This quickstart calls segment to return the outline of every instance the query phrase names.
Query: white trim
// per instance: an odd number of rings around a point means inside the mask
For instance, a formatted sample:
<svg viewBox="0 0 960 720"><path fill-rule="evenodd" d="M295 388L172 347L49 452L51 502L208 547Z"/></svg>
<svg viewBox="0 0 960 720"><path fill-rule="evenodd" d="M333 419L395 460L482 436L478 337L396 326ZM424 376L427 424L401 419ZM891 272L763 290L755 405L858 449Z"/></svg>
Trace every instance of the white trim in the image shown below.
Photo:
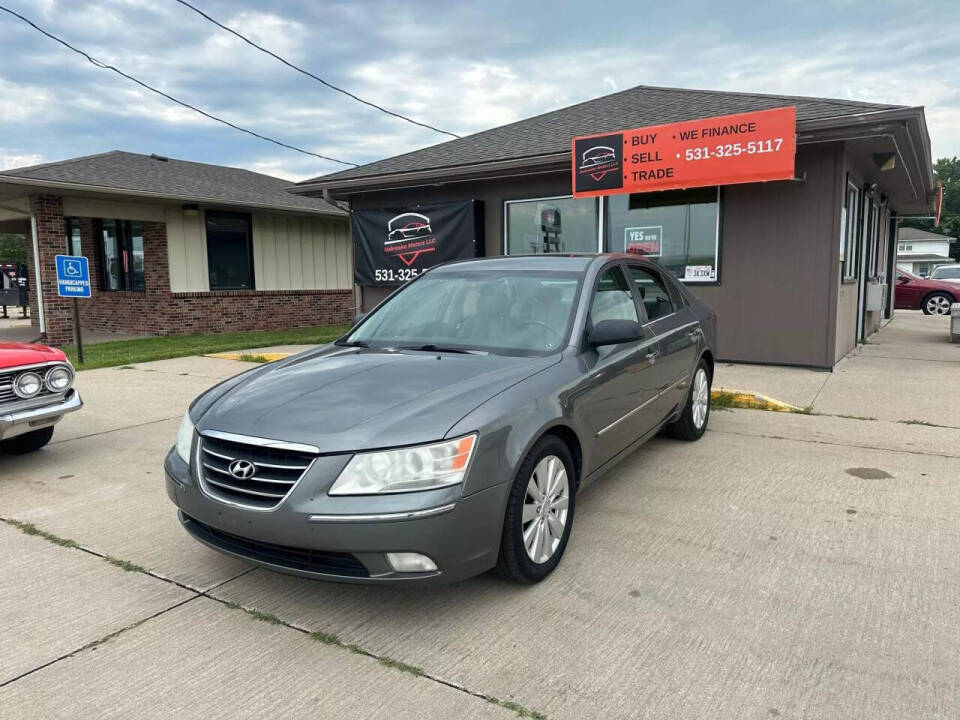
<svg viewBox="0 0 960 720"><path fill-rule="evenodd" d="M39 253L39 246L37 222L35 213L31 212L30 216L34 261L34 272L35 294L37 301L37 307L40 333L45 333L45 325L44 306L41 279L41 267Z"/></svg>

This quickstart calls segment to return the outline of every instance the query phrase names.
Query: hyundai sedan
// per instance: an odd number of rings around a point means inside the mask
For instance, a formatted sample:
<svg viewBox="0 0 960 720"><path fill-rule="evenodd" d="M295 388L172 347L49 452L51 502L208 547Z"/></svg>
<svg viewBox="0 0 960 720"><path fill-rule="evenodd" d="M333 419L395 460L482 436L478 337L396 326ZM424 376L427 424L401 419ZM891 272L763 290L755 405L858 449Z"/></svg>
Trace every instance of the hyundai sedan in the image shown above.
<svg viewBox="0 0 960 720"><path fill-rule="evenodd" d="M708 425L715 342L715 315L654 261L630 255L543 255L469 260L435 267L393 293L338 341L241 374L210 389L191 404L165 462L167 489L186 531L210 547L277 571L344 582L450 582L491 570L520 583L539 582L557 568L572 533L578 492L660 431L691 442L701 437Z"/></svg>

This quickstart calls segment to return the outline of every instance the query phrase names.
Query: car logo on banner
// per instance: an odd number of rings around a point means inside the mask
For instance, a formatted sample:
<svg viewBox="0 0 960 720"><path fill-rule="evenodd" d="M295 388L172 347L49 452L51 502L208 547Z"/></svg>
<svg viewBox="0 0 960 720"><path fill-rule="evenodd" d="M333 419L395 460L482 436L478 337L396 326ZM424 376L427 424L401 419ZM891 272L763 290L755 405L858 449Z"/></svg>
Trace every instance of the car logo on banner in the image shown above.
<svg viewBox="0 0 960 720"><path fill-rule="evenodd" d="M623 141L621 134L608 135L578 139L574 142L577 161L574 171L576 191L585 191L614 189L622 187L622 173Z"/></svg>
<svg viewBox="0 0 960 720"><path fill-rule="evenodd" d="M392 217L387 224L387 238L384 244L384 250L388 256L396 256L408 267L412 265L421 254L436 251L437 239L431 227L430 217L422 214L409 212Z"/></svg>

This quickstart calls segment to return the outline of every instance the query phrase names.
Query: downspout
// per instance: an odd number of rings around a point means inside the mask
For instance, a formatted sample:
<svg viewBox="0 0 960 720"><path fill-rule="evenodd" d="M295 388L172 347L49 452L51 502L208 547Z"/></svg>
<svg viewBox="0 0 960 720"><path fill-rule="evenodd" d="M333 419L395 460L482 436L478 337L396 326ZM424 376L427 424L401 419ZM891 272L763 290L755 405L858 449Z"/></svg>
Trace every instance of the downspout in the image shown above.
<svg viewBox="0 0 960 720"><path fill-rule="evenodd" d="M36 215L32 211L30 216L34 263L34 272L35 292L37 300L37 305L40 333L45 334L45 327L44 308L41 278L41 266L39 252L39 245Z"/></svg>

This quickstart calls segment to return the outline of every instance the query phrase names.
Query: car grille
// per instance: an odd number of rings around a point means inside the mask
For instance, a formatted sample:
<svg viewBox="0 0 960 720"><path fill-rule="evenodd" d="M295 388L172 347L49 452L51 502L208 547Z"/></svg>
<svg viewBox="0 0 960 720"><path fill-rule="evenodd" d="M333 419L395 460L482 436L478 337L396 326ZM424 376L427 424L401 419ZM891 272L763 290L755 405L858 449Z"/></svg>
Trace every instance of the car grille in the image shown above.
<svg viewBox="0 0 960 720"><path fill-rule="evenodd" d="M314 454L240 442L201 435L199 457L201 486L207 494L217 499L263 510L273 509L282 502L315 458ZM254 468L253 474L245 479L237 476L228 469L235 460L250 462Z"/></svg>
<svg viewBox="0 0 960 720"><path fill-rule="evenodd" d="M302 571L353 577L369 577L369 570L352 554L291 547L261 542L233 535L204 524L184 514L187 529L198 538L222 550L253 560Z"/></svg>
<svg viewBox="0 0 960 720"><path fill-rule="evenodd" d="M21 402L24 400L18 396L13 389L16 377L21 373L27 371L31 371L39 374L42 379L48 368L44 367L34 367L32 368L17 368L0 371L0 403L13 402ZM32 400L53 395L61 395L64 393L53 393L44 385L41 390Z"/></svg>

